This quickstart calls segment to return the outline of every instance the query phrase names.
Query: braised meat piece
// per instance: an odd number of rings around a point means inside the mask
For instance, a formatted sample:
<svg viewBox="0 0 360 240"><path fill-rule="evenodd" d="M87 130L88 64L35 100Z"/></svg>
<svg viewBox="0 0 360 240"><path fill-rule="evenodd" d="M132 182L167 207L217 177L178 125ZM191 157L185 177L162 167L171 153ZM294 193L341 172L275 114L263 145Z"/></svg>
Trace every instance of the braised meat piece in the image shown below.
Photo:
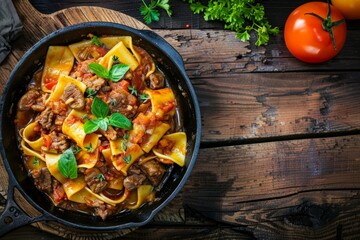
<svg viewBox="0 0 360 240"><path fill-rule="evenodd" d="M31 107L31 109L35 111L40 112L44 110L46 106L45 107L45 103L49 95L50 94L42 94L41 96L36 99L34 104Z"/></svg>
<svg viewBox="0 0 360 240"><path fill-rule="evenodd" d="M85 99L83 94L79 88L75 85L73 84L69 84L65 86L64 92L62 98L66 104L68 104L71 108L81 110L84 108L85 104Z"/></svg>
<svg viewBox="0 0 360 240"><path fill-rule="evenodd" d="M37 98L41 96L40 92L34 89L31 89L23 95L20 100L18 104L18 108L19 110L24 111L30 110L30 109L35 102Z"/></svg>
<svg viewBox="0 0 360 240"><path fill-rule="evenodd" d="M55 116L50 107L48 107L37 117L36 117L35 121L39 123L39 125L43 128L41 129L49 130L52 126L53 121L55 118Z"/></svg>
<svg viewBox="0 0 360 240"><path fill-rule="evenodd" d="M94 208L95 212L95 215L99 216L104 220L109 216L115 213L117 210L116 206L113 206L109 204L104 203L104 202L99 200L95 200L85 199L87 205Z"/></svg>
<svg viewBox="0 0 360 240"><path fill-rule="evenodd" d="M146 178L145 175L141 174L132 174L134 175L127 176L124 180L124 187L130 191L131 191L137 188L143 183Z"/></svg>
<svg viewBox="0 0 360 240"><path fill-rule="evenodd" d="M111 113L118 112L119 112L127 117L131 117L135 115L137 111L136 112L137 106L136 108L137 98L131 94L124 91L115 91L113 90L109 95L110 102L109 106Z"/></svg>
<svg viewBox="0 0 360 240"><path fill-rule="evenodd" d="M99 129L104 136L110 141L111 140L115 140L119 137L117 137L117 133L113 127L109 125L106 131L102 130L101 128Z"/></svg>
<svg viewBox="0 0 360 240"><path fill-rule="evenodd" d="M99 169L95 168L90 168L85 171L85 180L87 185L93 192L97 193L101 193L103 190L107 188L109 184L107 182L102 174Z"/></svg>
<svg viewBox="0 0 360 240"><path fill-rule="evenodd" d="M92 90L96 91L100 90L104 85L105 87L106 80L96 75L95 76L88 78L84 78L82 81L87 87L92 89Z"/></svg>
<svg viewBox="0 0 360 240"><path fill-rule="evenodd" d="M34 183L35 185L38 189L47 193L51 193L52 191L52 179L49 170L45 167L40 170L32 170L37 172L32 173L32 175L34 179Z"/></svg>
<svg viewBox="0 0 360 240"><path fill-rule="evenodd" d="M140 165L140 168L154 186L158 186L160 183L166 170L164 166L156 160L149 160Z"/></svg>
<svg viewBox="0 0 360 240"><path fill-rule="evenodd" d="M163 74L157 71L157 72L152 73L149 77L149 88L152 89L157 89L164 88L165 84L165 78Z"/></svg>
<svg viewBox="0 0 360 240"><path fill-rule="evenodd" d="M67 139L66 135L53 131L48 135L51 137L51 142L50 147L48 150L44 145L41 147L43 151L55 150L58 153L62 153L69 148L69 143Z"/></svg>

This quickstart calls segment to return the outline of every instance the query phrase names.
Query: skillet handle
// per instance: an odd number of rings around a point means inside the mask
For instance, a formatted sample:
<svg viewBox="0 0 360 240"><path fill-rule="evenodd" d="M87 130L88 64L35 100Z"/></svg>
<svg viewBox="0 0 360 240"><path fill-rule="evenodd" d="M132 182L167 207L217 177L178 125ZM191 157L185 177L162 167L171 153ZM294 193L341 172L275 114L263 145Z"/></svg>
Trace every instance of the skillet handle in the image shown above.
<svg viewBox="0 0 360 240"><path fill-rule="evenodd" d="M36 217L33 218L28 216L17 204L13 198L14 188L15 187L10 185L8 191L7 196L8 196L5 208L0 217L0 238L6 234L7 233L13 230L22 226L28 225L28 224L40 221L49 220L51 220L43 215Z"/></svg>
<svg viewBox="0 0 360 240"><path fill-rule="evenodd" d="M175 51L173 46L169 44L169 43L156 33L150 30L140 30L143 34L149 38L150 38L150 40L160 48L166 53L167 53L172 60L176 63L183 68L184 64L183 59L176 49Z"/></svg>

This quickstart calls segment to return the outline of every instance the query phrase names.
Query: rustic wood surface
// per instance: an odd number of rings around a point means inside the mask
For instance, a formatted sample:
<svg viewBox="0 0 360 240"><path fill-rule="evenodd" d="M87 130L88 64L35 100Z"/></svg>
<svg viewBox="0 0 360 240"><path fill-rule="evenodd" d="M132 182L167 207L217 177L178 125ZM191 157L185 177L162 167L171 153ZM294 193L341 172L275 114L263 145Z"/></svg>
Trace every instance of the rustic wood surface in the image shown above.
<svg viewBox="0 0 360 240"><path fill-rule="evenodd" d="M285 47L282 32L265 47L255 47L252 42L244 43L234 38L234 33L222 30L222 24L205 22L199 15L193 15L183 1L173 1L174 14L172 18L162 15L160 22L149 26L179 51L185 62L185 67L198 95L202 116L203 133L201 147L196 165L186 185L176 198L167 206L145 227L115 232L89 232L72 229L53 223L39 223L18 229L6 235L3 239L23 239L31 235L33 239L141 239L360 239L360 44L360 21L349 21L347 42L342 52L334 59L325 63L312 65L300 62L292 57ZM0 86L1 91L13 67L30 46L47 34L59 28L79 22L97 20L120 22L138 28L148 28L141 21L138 8L141 1L58 1L36 0L26 1L14 0L24 25L24 37L13 43L13 50L5 63L1 65ZM263 1L271 23L282 29L288 14L304 1L277 1ZM37 213L17 193L17 200L30 215ZM4 195L7 184L7 178L0 178L0 192ZM0 176L6 175L0 164ZM185 24L190 24L192 29L185 29ZM4 199L0 199L0 205L4 205Z"/></svg>

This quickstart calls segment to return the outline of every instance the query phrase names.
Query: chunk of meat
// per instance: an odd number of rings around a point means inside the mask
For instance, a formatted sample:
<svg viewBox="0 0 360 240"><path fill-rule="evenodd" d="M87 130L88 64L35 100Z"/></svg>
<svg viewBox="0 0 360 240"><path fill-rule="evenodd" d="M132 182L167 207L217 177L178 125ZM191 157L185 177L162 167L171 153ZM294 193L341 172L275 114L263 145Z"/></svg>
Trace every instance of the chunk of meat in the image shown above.
<svg viewBox="0 0 360 240"><path fill-rule="evenodd" d="M134 175L127 176L124 180L124 187L130 191L131 191L137 188L143 183L146 178L145 175L141 174L132 174Z"/></svg>
<svg viewBox="0 0 360 240"><path fill-rule="evenodd" d="M116 91L112 91L109 95L110 102L109 106L111 113L118 112L130 118L136 114L137 106L136 107L137 102L137 98L131 94L124 91L120 91L120 92Z"/></svg>
<svg viewBox="0 0 360 240"><path fill-rule="evenodd" d="M152 89L159 89L164 87L165 85L165 79L164 75L160 72L157 71L153 73L149 76L149 88Z"/></svg>
<svg viewBox="0 0 360 240"><path fill-rule="evenodd" d="M50 130L51 127L55 118L55 114L52 111L50 107L48 107L43 111L42 111L40 115L36 117L35 122L39 123L39 125L43 128L41 129Z"/></svg>
<svg viewBox="0 0 360 240"><path fill-rule="evenodd" d="M67 138L64 134L56 132L57 131L52 131L49 135L51 138L51 143L49 149L45 146L42 146L42 150L45 151L54 150L58 153L62 153L66 151L69 147L69 143Z"/></svg>
<svg viewBox="0 0 360 240"><path fill-rule="evenodd" d="M62 98L66 104L68 104L71 108L81 110L84 108L85 104L85 99L83 94L79 88L76 85L72 84L67 84L64 90L64 94L63 92Z"/></svg>
<svg viewBox="0 0 360 240"><path fill-rule="evenodd" d="M93 192L97 193L101 193L103 190L107 188L109 184L107 182L102 174L99 169L95 168L90 168L85 171L85 180L87 185Z"/></svg>
<svg viewBox="0 0 360 240"><path fill-rule="evenodd" d="M95 200L93 200L85 198L86 204L91 207L94 208L95 214L95 215L99 216L104 220L109 216L114 214L117 210L117 206L113 206L102 201L97 199Z"/></svg>
<svg viewBox="0 0 360 240"><path fill-rule="evenodd" d="M110 141L111 140L116 140L118 138L117 133L113 127L109 125L106 131L102 130L101 128L99 129L104 136Z"/></svg>
<svg viewBox="0 0 360 240"><path fill-rule="evenodd" d="M30 109L35 102L37 98L41 96L40 92L34 89L31 89L25 93L21 98L18 104L18 109L21 111L25 111L30 110Z"/></svg>
<svg viewBox="0 0 360 240"><path fill-rule="evenodd" d="M32 174L32 176L36 178L34 178L34 183L35 185L38 189L47 193L51 193L52 191L52 180L51 175L49 171L46 167L43 167L37 174ZM39 173L41 174L38 174Z"/></svg>
<svg viewBox="0 0 360 240"><path fill-rule="evenodd" d="M166 171L165 167L161 163L156 160L149 160L140 165L140 168L150 181L151 182L153 186L158 186L160 183Z"/></svg>
<svg viewBox="0 0 360 240"><path fill-rule="evenodd" d="M106 80L96 75L89 78L85 78L81 81L89 88L90 88L95 91L99 91L104 85L105 87Z"/></svg>
<svg viewBox="0 0 360 240"><path fill-rule="evenodd" d="M32 110L39 112L43 111L45 108L46 107L45 104L46 101L49 96L49 94L48 93L44 93L39 97L37 98L35 102L31 107Z"/></svg>

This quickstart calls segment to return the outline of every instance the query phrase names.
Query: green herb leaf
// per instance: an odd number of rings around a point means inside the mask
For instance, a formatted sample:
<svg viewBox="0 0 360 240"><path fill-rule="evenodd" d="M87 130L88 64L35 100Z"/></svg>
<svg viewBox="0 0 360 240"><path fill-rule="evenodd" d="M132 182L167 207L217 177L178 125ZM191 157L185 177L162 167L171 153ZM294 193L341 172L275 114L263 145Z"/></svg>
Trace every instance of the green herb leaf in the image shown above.
<svg viewBox="0 0 360 240"><path fill-rule="evenodd" d="M77 169L77 164L76 159L73 152L71 148L68 148L60 157L58 163L58 167L60 172L64 177L68 178L73 179L77 178L78 174Z"/></svg>
<svg viewBox="0 0 360 240"><path fill-rule="evenodd" d="M195 14L204 13L204 17L205 21L220 21L224 23L224 28L231 30L236 32L236 37L242 41L250 41L250 32L255 32L256 34L255 45L260 46L268 43L270 35L275 35L279 33L279 28L271 26L265 16L265 9L263 5L253 0L234 0L230 1L226 0L208 0L206 4L202 4L201 1L195 0L184 0L182 1L190 3L190 8Z"/></svg>
<svg viewBox="0 0 360 240"><path fill-rule="evenodd" d="M92 44L98 46L99 48L102 44L100 40L97 36L94 35L91 39L91 42Z"/></svg>
<svg viewBox="0 0 360 240"><path fill-rule="evenodd" d="M104 181L105 179L104 175L101 173L100 173L94 177L97 179L99 179L100 182Z"/></svg>
<svg viewBox="0 0 360 240"><path fill-rule="evenodd" d="M82 151L82 149L76 145L76 146L72 148L74 155L75 155Z"/></svg>
<svg viewBox="0 0 360 240"><path fill-rule="evenodd" d="M35 155L33 158L33 165L35 166L39 164L39 161L37 157Z"/></svg>
<svg viewBox="0 0 360 240"><path fill-rule="evenodd" d="M112 55L112 59L114 63L118 63L119 61L119 60L118 56L114 55L113 57Z"/></svg>
<svg viewBox="0 0 360 240"><path fill-rule="evenodd" d="M109 71L104 67L100 64L96 63L92 63L88 65L89 69L91 70L97 75L103 78L111 80L111 81L116 82L120 80L126 73L130 68L130 66L126 64L116 64L111 67Z"/></svg>
<svg viewBox="0 0 360 240"><path fill-rule="evenodd" d="M204 5L200 2L194 2L196 3L191 3L190 5L190 9L196 14L198 14L204 11L205 11L206 7L205 5Z"/></svg>
<svg viewBox="0 0 360 240"><path fill-rule="evenodd" d="M93 62L95 63L90 63L88 66L90 70L91 70L97 75L103 78L109 79L109 71L104 67L100 64Z"/></svg>
<svg viewBox="0 0 360 240"><path fill-rule="evenodd" d="M98 130L99 129L98 120L99 119L92 119L94 120L89 120L84 123L84 130L85 134L89 134L94 132Z"/></svg>
<svg viewBox="0 0 360 240"><path fill-rule="evenodd" d="M150 96L144 93L139 96L139 97L143 102L143 103L147 102L150 98Z"/></svg>
<svg viewBox="0 0 360 240"><path fill-rule="evenodd" d="M123 159L126 164L129 164L130 163L132 159L132 155L127 155L129 156L124 156Z"/></svg>
<svg viewBox="0 0 360 240"><path fill-rule="evenodd" d="M103 118L105 119L98 119L98 123L97 123L100 128L105 131L107 130L109 123L109 119L107 118Z"/></svg>
<svg viewBox="0 0 360 240"><path fill-rule="evenodd" d="M131 94L135 96L137 96L137 91L135 87L136 86L128 86L128 90L129 89Z"/></svg>
<svg viewBox="0 0 360 240"><path fill-rule="evenodd" d="M109 72L109 79L114 82L118 82L120 79L124 77L124 76L130 68L130 66L126 64L117 64L112 66Z"/></svg>
<svg viewBox="0 0 360 240"><path fill-rule="evenodd" d="M94 116L98 118L104 118L108 115L109 111L109 107L108 106L105 102L100 99L96 97L93 100L91 108L91 111Z"/></svg>
<svg viewBox="0 0 360 240"><path fill-rule="evenodd" d="M85 150L88 152L93 152L94 148L93 150L93 147L91 142L88 146L84 146Z"/></svg>
<svg viewBox="0 0 360 240"><path fill-rule="evenodd" d="M127 133L125 133L123 137L122 146L122 150L125 152L127 149L127 145L129 137L129 134Z"/></svg>
<svg viewBox="0 0 360 240"><path fill-rule="evenodd" d="M140 8L140 12L144 19L145 23L149 24L154 21L159 21L160 17L160 14L157 8L160 8L166 11L167 15L170 16L172 15L172 12L170 8L169 1L170 0L160 0L154 1L156 0L151 0L149 5L146 4L144 0L142 0L142 4Z"/></svg>
<svg viewBox="0 0 360 240"><path fill-rule="evenodd" d="M91 88L88 88L86 89L87 97L92 97L96 95L97 93L97 91L96 91Z"/></svg>
<svg viewBox="0 0 360 240"><path fill-rule="evenodd" d="M120 113L114 113L110 116L109 120L109 124L112 126L128 130L131 130L132 128L132 124L130 120L126 117Z"/></svg>

